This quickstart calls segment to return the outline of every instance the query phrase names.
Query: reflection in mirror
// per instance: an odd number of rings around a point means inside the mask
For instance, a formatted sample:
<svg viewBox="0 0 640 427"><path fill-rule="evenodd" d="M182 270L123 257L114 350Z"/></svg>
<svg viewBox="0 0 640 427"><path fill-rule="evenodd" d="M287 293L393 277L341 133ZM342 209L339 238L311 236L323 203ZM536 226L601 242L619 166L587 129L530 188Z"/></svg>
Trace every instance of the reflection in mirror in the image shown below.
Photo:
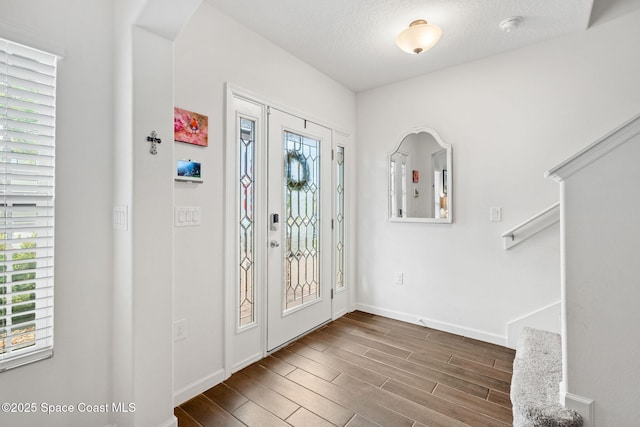
<svg viewBox="0 0 640 427"><path fill-rule="evenodd" d="M452 163L451 146L440 139L436 131L424 128L411 131L405 135L397 149L389 157L389 219L393 221L416 222L441 222L450 223L452 215L451 191Z"/></svg>

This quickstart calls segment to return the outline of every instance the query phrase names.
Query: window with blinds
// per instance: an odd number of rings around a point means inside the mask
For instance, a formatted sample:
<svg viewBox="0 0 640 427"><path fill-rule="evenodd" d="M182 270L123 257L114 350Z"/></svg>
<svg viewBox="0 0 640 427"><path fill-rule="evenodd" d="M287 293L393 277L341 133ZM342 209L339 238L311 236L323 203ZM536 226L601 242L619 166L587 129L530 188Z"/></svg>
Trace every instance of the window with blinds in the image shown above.
<svg viewBox="0 0 640 427"><path fill-rule="evenodd" d="M53 350L54 190L55 110L56 56L2 39L0 39L0 372L8 369L51 356Z"/></svg>

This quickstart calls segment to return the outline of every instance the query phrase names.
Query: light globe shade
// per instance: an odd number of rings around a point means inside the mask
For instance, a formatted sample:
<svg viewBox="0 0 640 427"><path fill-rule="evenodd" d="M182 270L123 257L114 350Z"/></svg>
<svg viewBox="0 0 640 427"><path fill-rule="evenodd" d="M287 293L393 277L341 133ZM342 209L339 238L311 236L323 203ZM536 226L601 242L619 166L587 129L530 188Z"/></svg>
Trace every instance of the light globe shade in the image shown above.
<svg viewBox="0 0 640 427"><path fill-rule="evenodd" d="M432 48L439 40L442 34L441 28L433 24L429 24L424 20L416 20L411 23L408 28L402 31L396 38L396 44L404 51L411 54L418 54L426 51Z"/></svg>

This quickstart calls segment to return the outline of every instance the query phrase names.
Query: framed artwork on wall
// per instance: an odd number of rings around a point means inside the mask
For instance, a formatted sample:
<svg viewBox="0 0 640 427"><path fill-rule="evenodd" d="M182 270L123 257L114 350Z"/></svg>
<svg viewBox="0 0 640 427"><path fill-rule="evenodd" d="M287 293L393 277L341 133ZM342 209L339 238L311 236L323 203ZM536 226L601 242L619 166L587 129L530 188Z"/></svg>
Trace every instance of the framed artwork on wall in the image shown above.
<svg viewBox="0 0 640 427"><path fill-rule="evenodd" d="M174 107L174 141L187 143L205 147L208 147L208 117L204 115L179 108Z"/></svg>
<svg viewBox="0 0 640 427"><path fill-rule="evenodd" d="M192 161L191 159L186 160L177 160L175 181L196 182L203 182L202 173L202 166L201 162Z"/></svg>
<svg viewBox="0 0 640 427"><path fill-rule="evenodd" d="M413 183L419 183L419 171L417 170L413 170L412 175L413 179Z"/></svg>

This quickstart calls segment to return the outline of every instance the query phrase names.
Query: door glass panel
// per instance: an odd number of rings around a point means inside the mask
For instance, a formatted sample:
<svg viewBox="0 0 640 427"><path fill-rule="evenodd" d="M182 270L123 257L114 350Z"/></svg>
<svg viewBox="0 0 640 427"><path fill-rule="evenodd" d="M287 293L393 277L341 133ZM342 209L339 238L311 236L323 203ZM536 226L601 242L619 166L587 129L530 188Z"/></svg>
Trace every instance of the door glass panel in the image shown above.
<svg viewBox="0 0 640 427"><path fill-rule="evenodd" d="M336 150L336 205L336 224L337 228L336 245L336 289L338 290L343 289L345 285L344 278L344 264L345 259L344 244L344 231L345 227L344 218L345 214L344 205L344 147L338 146Z"/></svg>
<svg viewBox="0 0 640 427"><path fill-rule="evenodd" d="M240 118L239 139L239 258L239 327L250 325L255 322L255 310L254 303L255 299L254 248L255 244L254 237L254 192L255 186L254 165L255 143L255 121Z"/></svg>
<svg viewBox="0 0 640 427"><path fill-rule="evenodd" d="M316 300L319 296L320 264L319 254L320 218L320 141L290 132L284 131L284 201L283 205L285 233L283 272L283 302L284 312Z"/></svg>

